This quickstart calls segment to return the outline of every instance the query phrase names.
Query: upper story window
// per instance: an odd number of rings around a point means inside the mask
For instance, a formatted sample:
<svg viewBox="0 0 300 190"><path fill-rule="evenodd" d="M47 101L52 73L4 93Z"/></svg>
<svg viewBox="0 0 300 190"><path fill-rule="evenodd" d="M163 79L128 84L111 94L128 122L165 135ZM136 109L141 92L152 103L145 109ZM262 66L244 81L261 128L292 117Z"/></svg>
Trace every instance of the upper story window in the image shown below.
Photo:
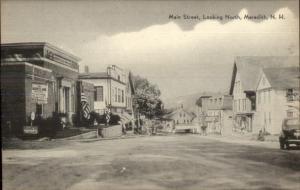
<svg viewBox="0 0 300 190"><path fill-rule="evenodd" d="M103 101L104 97L103 96L103 86L97 86L93 88L95 89L94 93L94 100L97 101Z"/></svg>
<svg viewBox="0 0 300 190"><path fill-rule="evenodd" d="M115 88L115 102L118 102L118 91L116 87Z"/></svg>
<svg viewBox="0 0 300 190"><path fill-rule="evenodd" d="M286 93L287 101L294 101L299 100L299 91L298 91L294 89L287 89Z"/></svg>
<svg viewBox="0 0 300 190"><path fill-rule="evenodd" d="M118 101L120 104L121 100L121 89L118 89Z"/></svg>
<svg viewBox="0 0 300 190"><path fill-rule="evenodd" d="M293 116L293 111L288 110L287 112L287 116L288 118L292 118Z"/></svg>
<svg viewBox="0 0 300 190"><path fill-rule="evenodd" d="M122 100L122 103L124 103L124 90L120 91L122 92L122 98L121 96Z"/></svg>

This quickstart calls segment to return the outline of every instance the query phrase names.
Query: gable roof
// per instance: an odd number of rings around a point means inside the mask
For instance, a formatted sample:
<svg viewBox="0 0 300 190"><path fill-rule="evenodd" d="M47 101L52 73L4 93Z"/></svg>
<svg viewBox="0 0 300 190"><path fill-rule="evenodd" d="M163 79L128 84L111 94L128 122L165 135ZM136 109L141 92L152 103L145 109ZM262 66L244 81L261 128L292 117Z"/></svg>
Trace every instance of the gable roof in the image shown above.
<svg viewBox="0 0 300 190"><path fill-rule="evenodd" d="M289 67L287 68L264 68L263 71L272 88L277 89L284 89L295 88L299 89L300 87L300 78L299 67Z"/></svg>
<svg viewBox="0 0 300 190"><path fill-rule="evenodd" d="M165 115L165 116L162 117L165 119L172 119L172 116L176 114L179 110L181 110L193 118L191 119L194 119L196 117L194 113L190 112L187 111L187 110L180 108L178 109L177 109L170 113Z"/></svg>
<svg viewBox="0 0 300 190"><path fill-rule="evenodd" d="M241 84L244 91L255 91L259 78L261 71L261 69L266 68L276 68L291 67L295 67L299 66L299 56L243 56L241 57L236 57L235 59L232 76L230 89L229 94L232 95L233 91L234 84L237 72L239 72L239 74L241 78Z"/></svg>

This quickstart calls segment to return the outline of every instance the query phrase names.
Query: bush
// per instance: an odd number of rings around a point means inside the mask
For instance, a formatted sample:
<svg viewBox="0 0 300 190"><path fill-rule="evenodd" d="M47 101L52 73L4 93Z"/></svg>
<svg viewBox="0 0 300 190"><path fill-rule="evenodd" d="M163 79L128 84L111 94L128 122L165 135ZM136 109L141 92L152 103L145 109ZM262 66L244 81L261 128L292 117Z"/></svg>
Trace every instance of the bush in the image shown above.
<svg viewBox="0 0 300 190"><path fill-rule="evenodd" d="M111 114L110 118L109 125L118 125L120 120L120 116L118 115Z"/></svg>
<svg viewBox="0 0 300 190"><path fill-rule="evenodd" d="M60 119L58 116L58 114L53 113L53 117L43 118L39 116L34 120L33 125L34 125L38 126L39 132L39 136L42 137L49 137L53 138L58 130L62 127L61 124Z"/></svg>

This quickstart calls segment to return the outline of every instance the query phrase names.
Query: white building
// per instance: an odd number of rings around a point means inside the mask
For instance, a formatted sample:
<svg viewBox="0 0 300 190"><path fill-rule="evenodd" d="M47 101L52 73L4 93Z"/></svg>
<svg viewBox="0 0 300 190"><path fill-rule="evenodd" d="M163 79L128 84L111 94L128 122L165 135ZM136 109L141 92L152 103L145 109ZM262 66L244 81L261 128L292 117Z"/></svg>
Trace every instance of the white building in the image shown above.
<svg viewBox="0 0 300 190"><path fill-rule="evenodd" d="M111 112L118 114L122 116L129 117L133 118L133 107L132 103L134 91L133 85L131 77L131 73L124 70L114 65L108 66L106 72L89 72L87 70L79 75L79 79L94 84L94 108L97 113L103 114L105 109L109 107L111 110Z"/></svg>
<svg viewBox="0 0 300 190"><path fill-rule="evenodd" d="M299 67L289 67L287 68L268 68L262 69L261 75L257 87L257 113L258 125L259 129L264 130L272 134L279 134L281 130L282 123L284 118L295 117L299 117Z"/></svg>
<svg viewBox="0 0 300 190"><path fill-rule="evenodd" d="M268 68L298 67L299 63L299 56L253 56L249 57L247 56L245 57L236 57L234 64L232 77L230 91L229 95L233 95L233 111L234 127L235 131L244 132L251 132L258 133L260 129L259 124L260 120L258 118L259 116L256 111L257 102L256 91L257 85L259 81L260 77L261 69Z"/></svg>
<svg viewBox="0 0 300 190"><path fill-rule="evenodd" d="M193 121L196 116L192 113L184 109L182 105L180 107L175 110L171 113L164 116L164 118L169 120L169 122L168 122L172 128L173 129L177 131L186 131L195 132L199 131L198 126L193 123Z"/></svg>

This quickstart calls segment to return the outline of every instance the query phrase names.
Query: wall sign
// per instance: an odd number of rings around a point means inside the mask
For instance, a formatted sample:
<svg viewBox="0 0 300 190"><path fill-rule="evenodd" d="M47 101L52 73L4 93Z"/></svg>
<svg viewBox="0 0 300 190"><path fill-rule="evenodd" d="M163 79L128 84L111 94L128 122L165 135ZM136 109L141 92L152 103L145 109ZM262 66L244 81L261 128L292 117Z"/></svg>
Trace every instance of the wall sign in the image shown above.
<svg viewBox="0 0 300 190"><path fill-rule="evenodd" d="M33 82L32 87L32 100L37 103L42 104L47 104L48 102L48 85L46 84L34 84Z"/></svg>

